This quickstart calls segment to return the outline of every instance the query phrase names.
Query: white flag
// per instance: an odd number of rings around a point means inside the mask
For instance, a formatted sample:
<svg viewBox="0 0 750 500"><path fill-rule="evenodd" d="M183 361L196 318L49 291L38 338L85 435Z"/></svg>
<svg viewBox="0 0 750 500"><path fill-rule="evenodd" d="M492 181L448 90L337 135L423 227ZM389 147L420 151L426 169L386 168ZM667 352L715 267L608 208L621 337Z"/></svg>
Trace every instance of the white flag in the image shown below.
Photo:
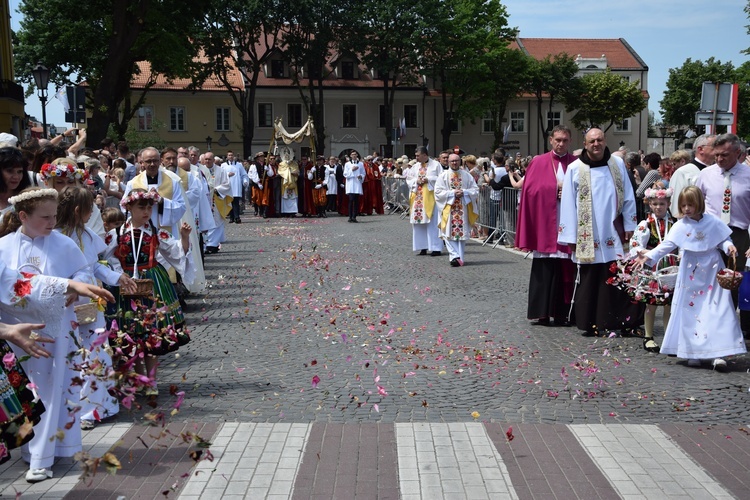
<svg viewBox="0 0 750 500"><path fill-rule="evenodd" d="M65 112L69 112L71 108L70 107L65 86L59 88L56 93L56 98L63 104Z"/></svg>
<svg viewBox="0 0 750 500"><path fill-rule="evenodd" d="M685 135L685 137L689 139L697 136L696 132L693 129L689 129Z"/></svg>

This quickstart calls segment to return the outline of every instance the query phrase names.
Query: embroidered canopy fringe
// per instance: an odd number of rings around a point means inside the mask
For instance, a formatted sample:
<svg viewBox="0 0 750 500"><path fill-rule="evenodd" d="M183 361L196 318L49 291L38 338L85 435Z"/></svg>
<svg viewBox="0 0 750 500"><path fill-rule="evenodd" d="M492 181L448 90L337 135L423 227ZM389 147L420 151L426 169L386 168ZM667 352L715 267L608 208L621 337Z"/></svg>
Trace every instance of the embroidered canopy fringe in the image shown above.
<svg viewBox="0 0 750 500"><path fill-rule="evenodd" d="M280 117L275 120L274 127L274 138L282 141L287 145L294 143L300 143L305 137L309 137L312 142L314 140L315 130L313 122L310 116L304 126L295 133L291 134L287 132L282 123L282 119Z"/></svg>

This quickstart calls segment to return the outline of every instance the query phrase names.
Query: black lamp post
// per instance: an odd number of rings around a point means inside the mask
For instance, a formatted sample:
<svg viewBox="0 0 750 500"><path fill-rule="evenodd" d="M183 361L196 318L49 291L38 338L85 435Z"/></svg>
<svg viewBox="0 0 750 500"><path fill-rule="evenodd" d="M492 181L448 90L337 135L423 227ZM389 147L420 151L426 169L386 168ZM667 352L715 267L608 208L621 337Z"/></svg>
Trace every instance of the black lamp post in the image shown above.
<svg viewBox="0 0 750 500"><path fill-rule="evenodd" d="M32 72L40 101L42 106L42 118L43 126L42 137L46 139L47 135L46 108L47 94L47 89L49 82L50 70L40 63L37 63Z"/></svg>
<svg viewBox="0 0 750 500"><path fill-rule="evenodd" d="M664 156L665 152L665 140L668 136L667 137L667 132L668 128L665 126L660 126L659 129L661 133L662 145L662 157Z"/></svg>
<svg viewBox="0 0 750 500"><path fill-rule="evenodd" d="M207 151L211 151L211 148L213 139L211 136L207 136L205 140L206 140L206 145Z"/></svg>

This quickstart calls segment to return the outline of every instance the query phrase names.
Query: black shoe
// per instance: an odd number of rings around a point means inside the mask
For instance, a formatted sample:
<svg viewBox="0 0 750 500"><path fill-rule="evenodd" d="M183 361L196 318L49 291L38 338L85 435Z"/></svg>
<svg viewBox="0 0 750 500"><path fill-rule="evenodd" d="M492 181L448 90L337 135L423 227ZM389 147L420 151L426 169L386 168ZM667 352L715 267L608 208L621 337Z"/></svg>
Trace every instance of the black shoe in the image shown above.
<svg viewBox="0 0 750 500"><path fill-rule="evenodd" d="M551 324L550 318L546 317L548 318L540 318L535 321L532 321L531 324L533 326L550 326Z"/></svg>
<svg viewBox="0 0 750 500"><path fill-rule="evenodd" d="M218 247L212 246L207 246L204 253L207 254L213 254L218 253L219 249Z"/></svg>
<svg viewBox="0 0 750 500"><path fill-rule="evenodd" d="M440 251L432 251L430 255L431 256L441 256L442 254L442 252ZM457 261L459 259L453 259Z"/></svg>
<svg viewBox="0 0 750 500"><path fill-rule="evenodd" d="M595 330L585 330L582 334L582 336L587 337L593 337L598 336L598 332Z"/></svg>
<svg viewBox="0 0 750 500"><path fill-rule="evenodd" d="M450 261L451 268L452 267L460 267L459 259L457 258L455 258ZM432 255L436 254L435 253L434 251Z"/></svg>
<svg viewBox="0 0 750 500"><path fill-rule="evenodd" d="M239 224L241 223L241 220L240 219L236 219L234 222L234 223Z"/></svg>
<svg viewBox="0 0 750 500"><path fill-rule="evenodd" d="M635 337L642 338L645 336L645 332L639 328L625 328L621 329L620 334L623 337Z"/></svg>
<svg viewBox="0 0 750 500"><path fill-rule="evenodd" d="M327 216L326 212L322 212L321 215L323 218L327 218Z"/></svg>
<svg viewBox="0 0 750 500"><path fill-rule="evenodd" d="M424 249L420 251L419 254L420 255L422 256L427 255L427 251L428 250Z"/></svg>
<svg viewBox="0 0 750 500"><path fill-rule="evenodd" d="M351 219L353 220L350 222L356 223L360 222L359 221L355 219Z"/></svg>
<svg viewBox="0 0 750 500"><path fill-rule="evenodd" d="M653 337L643 337L643 348L648 352L655 353L659 353L660 347L655 341Z"/></svg>

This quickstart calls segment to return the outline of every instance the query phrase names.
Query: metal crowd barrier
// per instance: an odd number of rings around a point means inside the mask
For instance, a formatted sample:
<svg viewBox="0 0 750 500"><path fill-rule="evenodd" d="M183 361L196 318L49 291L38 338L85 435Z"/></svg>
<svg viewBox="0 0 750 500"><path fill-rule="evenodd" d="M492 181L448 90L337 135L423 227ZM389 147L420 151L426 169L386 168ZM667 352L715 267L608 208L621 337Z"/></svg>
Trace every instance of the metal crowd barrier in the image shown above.
<svg viewBox="0 0 750 500"><path fill-rule="evenodd" d="M486 245L494 240L493 249L502 243L507 246L514 246L515 240L519 198L520 190L513 188L503 188L498 199L493 201L493 190L489 185L480 186L478 204L479 220L478 225L488 229L489 234L482 245Z"/></svg>
<svg viewBox="0 0 750 500"><path fill-rule="evenodd" d="M389 214L400 213L402 218L407 218L409 211L409 189L405 178L400 178L384 177L382 180L384 203L389 211Z"/></svg>

